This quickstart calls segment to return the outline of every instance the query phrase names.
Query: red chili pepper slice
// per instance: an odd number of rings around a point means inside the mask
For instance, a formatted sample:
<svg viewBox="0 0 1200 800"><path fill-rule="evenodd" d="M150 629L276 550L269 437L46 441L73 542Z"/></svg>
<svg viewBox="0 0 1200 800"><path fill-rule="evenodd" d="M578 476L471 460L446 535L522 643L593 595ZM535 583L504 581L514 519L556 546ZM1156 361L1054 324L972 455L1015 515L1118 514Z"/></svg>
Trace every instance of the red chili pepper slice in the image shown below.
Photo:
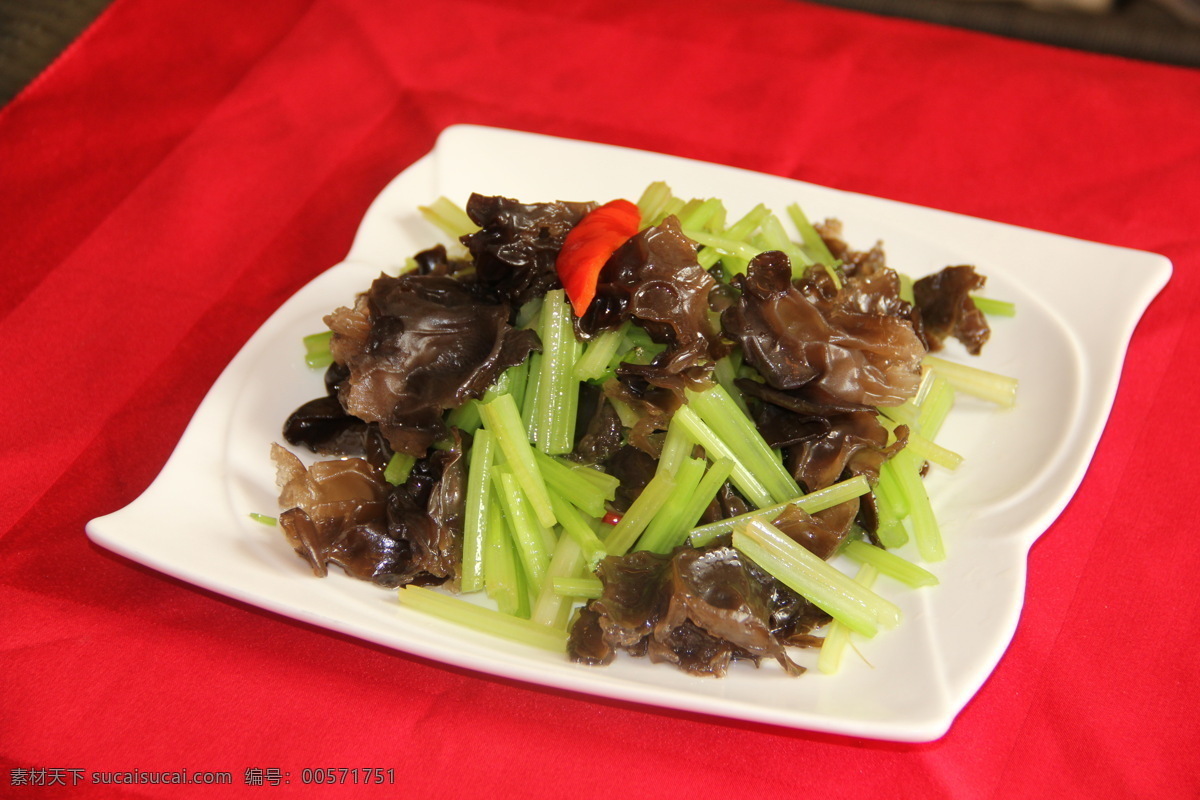
<svg viewBox="0 0 1200 800"><path fill-rule="evenodd" d="M607 203L589 212L568 233L556 261L556 271L577 317L581 316L594 298L600 272L613 253L639 230L641 222L640 213L636 205L628 200L618 199Z"/></svg>
<svg viewBox="0 0 1200 800"><path fill-rule="evenodd" d="M609 525L615 525L620 522L622 515L616 512L608 511L602 519L602 522Z"/></svg>

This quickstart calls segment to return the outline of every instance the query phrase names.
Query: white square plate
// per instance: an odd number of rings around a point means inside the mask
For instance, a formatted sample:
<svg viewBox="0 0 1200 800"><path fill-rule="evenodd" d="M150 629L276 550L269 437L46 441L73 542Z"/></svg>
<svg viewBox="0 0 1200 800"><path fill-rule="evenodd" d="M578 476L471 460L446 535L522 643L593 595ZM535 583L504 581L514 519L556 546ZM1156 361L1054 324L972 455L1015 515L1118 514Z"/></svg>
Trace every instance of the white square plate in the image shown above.
<svg viewBox="0 0 1200 800"><path fill-rule="evenodd" d="M251 338L211 388L160 475L135 503L88 523L87 534L98 544L180 579L280 614L455 666L581 693L810 730L903 741L926 741L940 737L991 672L1011 640L1022 608L1028 548L1062 510L1080 483L1110 411L1129 338L1144 310L1170 277L1171 263L1162 256L1108 246L711 164L640 151L476 126L446 128L433 150L392 181L370 207L345 261L320 275L282 306ZM864 659L849 655L840 674L788 677L775 665L735 664L725 679L702 679L625 655L608 667L585 667L556 656L451 625L400 606L394 594L339 573L317 580L278 530L253 522L251 512L276 514L276 491L269 449L294 407L323 393L322 375L303 366L301 337L323 329L322 316L353 299L381 270L393 272L412 254L440 240L416 210L442 194L462 204L473 191L533 201L635 199L651 180L665 180L680 197L722 197L733 217L761 201L778 212L797 201L813 219L840 218L849 243L861 250L882 239L891 266L916 278L950 264L973 263L988 278L987 295L1017 303L1017 317L996 320L984 355L970 363L1020 379L1017 407L1006 412L968 400L960 402L938 441L966 457L958 471L932 470L927 482L946 540L948 560L931 566L941 585L914 591L881 577L879 590L902 606L902 626L858 645ZM795 650L799 663L813 664L813 653ZM949 358L967 359L960 350L949 349Z"/></svg>

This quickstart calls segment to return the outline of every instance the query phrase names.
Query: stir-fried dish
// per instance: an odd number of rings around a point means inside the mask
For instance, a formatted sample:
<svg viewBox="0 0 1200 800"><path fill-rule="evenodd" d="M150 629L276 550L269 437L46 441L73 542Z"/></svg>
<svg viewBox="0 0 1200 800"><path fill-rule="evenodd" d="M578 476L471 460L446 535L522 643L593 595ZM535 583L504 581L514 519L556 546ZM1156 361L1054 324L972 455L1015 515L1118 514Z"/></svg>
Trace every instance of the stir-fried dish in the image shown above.
<svg viewBox="0 0 1200 800"><path fill-rule="evenodd" d="M937 562L945 551L921 478L931 466L953 469L960 457L933 441L968 370L994 401L1011 404L1012 382L933 354L950 338L977 355L991 333L985 313L1005 313L1004 304L976 296L985 279L970 266L950 266L914 281L887 264L882 245L853 250L836 219L812 225L797 205L787 209L795 235L764 205L732 220L719 199L684 201L659 182L633 202L533 202L473 194L462 208L443 198L421 211L452 238L414 255L401 275L384 274L324 320L329 331L309 338L310 363L325 367L325 393L295 409L282 428L287 444L312 452L308 466L291 449L274 445L282 512L277 520L293 549L322 577L332 563L351 576L396 590L407 605L599 666L625 652L701 675L724 675L733 660L774 661L790 674L803 673L788 649L821 647L822 670L836 669L834 643L854 632L868 637L899 622L899 608L869 587L879 571L913 587L937 582L917 561ZM863 565L855 577L830 565L833 558Z"/></svg>

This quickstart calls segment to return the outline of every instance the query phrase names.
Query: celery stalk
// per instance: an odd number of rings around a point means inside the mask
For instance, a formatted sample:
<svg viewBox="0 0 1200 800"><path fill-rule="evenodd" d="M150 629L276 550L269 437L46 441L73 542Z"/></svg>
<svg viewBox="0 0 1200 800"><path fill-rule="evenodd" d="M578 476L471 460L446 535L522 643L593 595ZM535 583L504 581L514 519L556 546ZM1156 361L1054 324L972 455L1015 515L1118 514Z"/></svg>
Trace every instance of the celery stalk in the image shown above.
<svg viewBox="0 0 1200 800"><path fill-rule="evenodd" d="M574 333L572 310L562 289L548 291L544 299L541 324L542 343L543 347L540 368L539 392L535 408L538 449L547 454L561 454L570 452L574 446L574 433L578 408L579 386L573 371L579 354L580 345Z"/></svg>
<svg viewBox="0 0 1200 800"><path fill-rule="evenodd" d="M978 296L972 296L971 298L978 310L988 316L997 316L1012 317L1016 315L1016 307L1014 303L986 297Z"/></svg>
<svg viewBox="0 0 1200 800"><path fill-rule="evenodd" d="M833 266L836 261L823 239L809 220L798 203L792 203L785 209L801 237L801 242L812 256L813 260L826 266Z"/></svg>
<svg viewBox="0 0 1200 800"><path fill-rule="evenodd" d="M900 547L907 543L909 536L901 520L883 494L879 493L877 485L874 496L878 520L877 538L884 547L891 549Z"/></svg>
<svg viewBox="0 0 1200 800"><path fill-rule="evenodd" d="M724 236L707 232L703 230L689 229L683 229L683 235L700 245L712 248L723 255L734 256L749 261L761 252L759 248L751 244Z"/></svg>
<svg viewBox="0 0 1200 800"><path fill-rule="evenodd" d="M605 549L611 555L624 555L639 537L670 496L675 487L674 478L667 473L659 472L651 479L604 540Z"/></svg>
<svg viewBox="0 0 1200 800"><path fill-rule="evenodd" d="M881 572L913 588L936 585L940 582L934 574L891 552L874 546L864 541L856 540L848 542L842 550L843 554L860 563L873 565Z"/></svg>
<svg viewBox="0 0 1200 800"><path fill-rule="evenodd" d="M690 456L695 444L685 429L685 425L672 421L668 426L666 435L658 462L657 470L675 474L682 463Z"/></svg>
<svg viewBox="0 0 1200 800"><path fill-rule="evenodd" d="M330 348L332 336L331 330L302 337L306 352L305 362L311 369L322 369L327 367L334 361Z"/></svg>
<svg viewBox="0 0 1200 800"><path fill-rule="evenodd" d="M531 611L530 620L557 629L566 630L571 610L572 602L555 591L553 581L557 579L577 577L581 575L583 568L582 550L574 539L567 535L559 538L547 568L546 573Z"/></svg>
<svg viewBox="0 0 1200 800"><path fill-rule="evenodd" d="M802 494L795 480L765 441L751 420L743 413L723 387L718 384L703 392L685 391L689 406L694 409L702 421L708 425L734 455L761 483L767 490L773 503L783 502Z"/></svg>
<svg viewBox="0 0 1200 800"><path fill-rule="evenodd" d="M657 553L669 553L679 541L690 526L690 522L683 522L683 516L691 499L704 475L706 463L704 459L687 457L681 462L674 474L675 487L661 509L651 520L636 544L635 550L646 550Z"/></svg>
<svg viewBox="0 0 1200 800"><path fill-rule="evenodd" d="M464 523L461 588L462 592L474 592L483 588L483 568L484 534L489 516L489 501L491 497L491 473L497 447L492 433L488 430L479 430L476 434L471 448L464 505Z"/></svg>
<svg viewBox="0 0 1200 800"><path fill-rule="evenodd" d="M630 323L626 322L616 329L602 332L598 334L587 343L573 370L575 377L580 380L596 380L608 373L609 364L617 354L625 335L625 331Z"/></svg>
<svg viewBox="0 0 1200 800"><path fill-rule="evenodd" d="M642 221L643 227L658 224L664 215L663 210L672 196L672 192L668 184L662 181L657 181L649 184L637 202Z"/></svg>
<svg viewBox="0 0 1200 800"><path fill-rule="evenodd" d="M839 671L844 657L845 650L850 641L852 631L838 620L834 620L829 625L821 647L817 662L817 669L824 674L834 674ZM855 582L867 589L871 589L879 573L878 569L869 564L862 564L854 578Z"/></svg>
<svg viewBox="0 0 1200 800"><path fill-rule="evenodd" d="M881 465L879 476L875 490L877 497L891 509L897 519L902 520L908 516L910 510L906 497L897 480L896 473L896 467L890 459Z"/></svg>
<svg viewBox="0 0 1200 800"><path fill-rule="evenodd" d="M509 527L526 575L534 586L541 586L550 558L544 535L515 476L510 472L498 472L493 477L500 500L504 508Z"/></svg>
<svg viewBox="0 0 1200 800"><path fill-rule="evenodd" d="M536 444L539 440L537 409L541 390L541 371L542 353L532 352L527 360L526 384L519 407L521 419L525 427L529 442Z"/></svg>
<svg viewBox="0 0 1200 800"><path fill-rule="evenodd" d="M951 470L957 469L961 465L963 458L960 454L943 447L918 433L910 432L905 449L920 458Z"/></svg>
<svg viewBox="0 0 1200 800"><path fill-rule="evenodd" d="M946 557L939 526L920 475L921 463L920 459L906 450L902 450L888 463L894 465L896 480L909 508L913 536L922 559L928 562L940 561Z"/></svg>
<svg viewBox="0 0 1200 800"><path fill-rule="evenodd" d="M950 361L934 356L926 356L922 362L948 381L955 388L979 398L995 403L1003 407L1010 407L1015 403L1018 381L1014 378L971 366Z"/></svg>
<svg viewBox="0 0 1200 800"><path fill-rule="evenodd" d="M443 196L441 196L427 206L418 206L418 211L426 220L440 229L453 240L457 242L460 237L479 230L479 226L475 224L461 207Z"/></svg>
<svg viewBox="0 0 1200 800"><path fill-rule="evenodd" d="M410 585L398 590L398 598L403 605L482 632L495 635L528 645L555 652L563 652L566 646L567 632L516 617L420 586Z"/></svg>
<svg viewBox="0 0 1200 800"><path fill-rule="evenodd" d="M871 490L869 484L864 476L859 475L789 501L762 507L750 512L690 529L688 536L693 546L702 547L721 535L730 532L735 525L755 518L773 521L788 506L794 505L811 514L866 494Z"/></svg>
<svg viewBox="0 0 1200 800"><path fill-rule="evenodd" d="M544 480L535 460L533 449L530 444L512 395L502 395L494 400L480 405L480 411L485 426L494 433L499 446L530 503L539 522L547 528L552 528L556 523Z"/></svg>
<svg viewBox="0 0 1200 800"><path fill-rule="evenodd" d="M929 385L929 389L921 403L916 425L919 434L929 440L935 440L945 420L954 406L955 396L954 389L946 379L942 377L934 370L932 379Z"/></svg>
<svg viewBox="0 0 1200 800"><path fill-rule="evenodd" d="M724 232L725 236L736 241L745 241L759 228L763 221L771 212L765 205L760 203L739 219Z"/></svg>
<svg viewBox="0 0 1200 800"><path fill-rule="evenodd" d="M485 537L483 558L484 586L487 596L495 602L499 610L507 614L525 618L529 617L529 603L524 579L514 550L514 546L498 500L494 495L487 506L488 518L484 533Z"/></svg>
<svg viewBox="0 0 1200 800"><path fill-rule="evenodd" d="M862 586L785 535L771 524L760 519L751 519L734 529L733 546L776 578L853 630L867 636L874 636L880 629L896 627L900 619L900 609L894 604Z"/></svg>
<svg viewBox="0 0 1200 800"><path fill-rule="evenodd" d="M595 599L601 597L603 590L603 584L598 578L590 577L577 577L573 578L555 578L551 580L555 592L564 597L583 599Z"/></svg>
<svg viewBox="0 0 1200 800"><path fill-rule="evenodd" d="M404 453L394 453L389 460L384 471L384 479L393 486L397 486L406 482L415 463L415 457Z"/></svg>
<svg viewBox="0 0 1200 800"><path fill-rule="evenodd" d="M614 499L619 482L616 478L593 468L567 462L534 450L535 459L548 488L566 498L570 498L572 503L591 516L597 518L603 517L607 510L606 503Z"/></svg>
<svg viewBox="0 0 1200 800"><path fill-rule="evenodd" d="M714 365L714 376L718 382L746 416L750 417L750 411L741 392L736 386L738 364L734 360L734 355L730 354L717 360Z"/></svg>
<svg viewBox="0 0 1200 800"><path fill-rule="evenodd" d="M570 501L552 489L550 495L552 504L565 535L575 540L580 547L583 559L589 571L594 571L602 559L608 554L604 544L599 538L585 517L583 512Z"/></svg>
<svg viewBox="0 0 1200 800"><path fill-rule="evenodd" d="M748 467L737 457L732 449L686 404L676 410L673 416L673 423L677 421L684 426L690 437L704 448L709 458L714 461L722 458L729 459L734 465L730 478L733 483L751 503L759 507L768 506L774 502L770 493Z"/></svg>

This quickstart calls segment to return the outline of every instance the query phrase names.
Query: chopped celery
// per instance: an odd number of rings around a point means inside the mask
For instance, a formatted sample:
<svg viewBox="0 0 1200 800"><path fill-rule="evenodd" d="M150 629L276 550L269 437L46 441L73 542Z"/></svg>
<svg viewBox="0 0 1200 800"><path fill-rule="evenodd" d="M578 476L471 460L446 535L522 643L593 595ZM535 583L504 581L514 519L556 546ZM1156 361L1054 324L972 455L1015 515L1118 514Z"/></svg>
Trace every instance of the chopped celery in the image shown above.
<svg viewBox="0 0 1200 800"><path fill-rule="evenodd" d="M644 227L658 224L665 215L664 210L672 195L669 185L662 181L657 181L649 184L637 202L642 221Z"/></svg>
<svg viewBox="0 0 1200 800"><path fill-rule="evenodd" d="M384 479L393 486L397 486L406 482L416 461L416 457L402 453L394 453L389 460L384 471Z"/></svg>
<svg viewBox="0 0 1200 800"><path fill-rule="evenodd" d="M909 541L908 533L901 520L888 500L880 491L877 484L874 494L878 524L876 532L876 537L883 546L890 549L901 547Z"/></svg>
<svg viewBox="0 0 1200 800"><path fill-rule="evenodd" d="M881 465L879 477L875 489L876 494L894 513L896 518L901 520L909 516L909 507L906 497L899 484L896 477L896 468L889 459Z"/></svg>
<svg viewBox="0 0 1200 800"><path fill-rule="evenodd" d="M553 583L554 579L573 578L581 576L584 565L581 548L571 536L563 536L558 540L531 611L531 620L553 628L566 630L572 606L571 600L557 593Z"/></svg>
<svg viewBox="0 0 1200 800"><path fill-rule="evenodd" d="M689 406L694 409L702 421L711 428L732 453L761 483L775 503L783 502L802 494L795 480L762 437L752 421L742 412L723 387L718 384L703 392L685 391Z"/></svg>
<svg viewBox="0 0 1200 800"><path fill-rule="evenodd" d="M824 240L811 223L798 203L792 203L785 209L800 235L802 244L811 255L813 260L828 267L832 267L837 261L829 250Z"/></svg>
<svg viewBox="0 0 1200 800"><path fill-rule="evenodd" d="M599 333L588 342L574 367L574 376L580 380L598 380L609 372L609 365L618 352L630 323L627 321L616 329Z"/></svg>
<svg viewBox="0 0 1200 800"><path fill-rule="evenodd" d="M549 500L544 480L535 460L535 456L514 401L511 395L501 395L494 400L480 405L480 410L485 426L494 433L499 446L530 503L539 522L547 528L552 528L556 522Z"/></svg>
<svg viewBox="0 0 1200 800"><path fill-rule="evenodd" d="M964 459L961 455L937 444L919 433L910 431L905 449L922 459L939 465L952 470L957 468Z"/></svg>
<svg viewBox="0 0 1200 800"><path fill-rule="evenodd" d="M262 524L273 527L278 526L278 521L276 517L271 516L255 512L251 512L249 515L250 519Z"/></svg>
<svg viewBox="0 0 1200 800"><path fill-rule="evenodd" d="M555 652L563 652L566 646L567 632L516 617L420 586L410 585L398 590L400 604L482 632L503 637L524 644Z"/></svg>
<svg viewBox="0 0 1200 800"><path fill-rule="evenodd" d="M972 296L972 300L978 310L988 316L997 316L1012 317L1016 315L1016 307L1014 303L986 297L976 296Z"/></svg>
<svg viewBox="0 0 1200 800"><path fill-rule="evenodd" d="M467 235L479 230L479 226L474 223L462 208L442 195L427 206L418 206L418 210L426 220L440 229L456 243L461 236Z"/></svg>
<svg viewBox="0 0 1200 800"><path fill-rule="evenodd" d="M545 537L515 476L510 472L498 472L493 476L498 494L525 574L535 586L539 586L544 578L550 557Z"/></svg>
<svg viewBox="0 0 1200 800"><path fill-rule="evenodd" d="M714 376L718 382L746 416L750 417L750 411L740 390L736 388L737 371L741 361L732 353L717 360L714 365Z"/></svg>
<svg viewBox="0 0 1200 800"><path fill-rule="evenodd" d="M631 547L669 498L675 486L674 478L665 472L658 472L648 483L615 525L604 540L605 549L611 555L624 555Z"/></svg>
<svg viewBox="0 0 1200 800"><path fill-rule="evenodd" d="M725 236L736 241L743 241L747 239L759 228L763 221L772 212L761 202L739 219L725 231Z"/></svg>
<svg viewBox="0 0 1200 800"><path fill-rule="evenodd" d="M539 440L537 409L541 388L541 365L542 357L541 353L535 352L530 354L527 360L526 384L519 403L516 396L512 396L515 403L520 410L520 416L526 430L528 440L535 445Z"/></svg>
<svg viewBox="0 0 1200 800"><path fill-rule="evenodd" d="M681 228L706 229L709 225L711 220L723 206L722 201L716 198L709 198L705 200L700 201L680 215L679 219Z"/></svg>
<svg viewBox="0 0 1200 800"><path fill-rule="evenodd" d="M1015 403L1018 381L1014 378L974 367L950 361L934 356L926 356L922 362L948 381L956 389L971 395L997 404L1003 407L1010 407Z"/></svg>
<svg viewBox="0 0 1200 800"><path fill-rule="evenodd" d="M694 520L684 522L683 516L704 475L706 463L705 459L688 457L681 462L674 474L674 488L661 509L651 520L637 542L635 549L646 550L657 553L669 553L680 541Z"/></svg>
<svg viewBox="0 0 1200 800"><path fill-rule="evenodd" d="M303 341L306 351L305 362L310 368L318 369L327 367L334 361L330 348L332 336L332 330L304 336Z"/></svg>
<svg viewBox="0 0 1200 800"><path fill-rule="evenodd" d="M687 540L692 527L712 502L723 484L727 481L733 468L733 462L728 459L719 459L711 464L680 514L680 522L675 541L671 543L671 547L681 545Z"/></svg>
<svg viewBox="0 0 1200 800"><path fill-rule="evenodd" d="M537 464L548 488L557 492L564 498L570 498L571 502L592 517L601 518L606 512L606 503L614 499L619 482L615 477L590 467L569 462L534 451Z"/></svg>
<svg viewBox="0 0 1200 800"><path fill-rule="evenodd" d="M933 376L928 385L928 390L920 403L916 427L919 434L923 437L932 441L936 438L945 420L954 406L955 396L954 389L948 381L933 370Z"/></svg>
<svg viewBox="0 0 1200 800"><path fill-rule="evenodd" d="M761 252L759 248L749 243L705 231L692 229L684 229L683 232L685 236L700 245L714 249L723 255L734 256L749 261Z"/></svg>
<svg viewBox="0 0 1200 800"><path fill-rule="evenodd" d="M843 659L846 647L849 643L852 631L838 620L834 620L829 625L821 647L817 662L817 669L824 674L834 674L840 669ZM879 573L878 569L869 564L862 564L854 578L855 582L867 589L871 589Z"/></svg>
<svg viewBox="0 0 1200 800"><path fill-rule="evenodd" d="M866 494L871 490L869 484L864 476L859 475L789 501L763 507L756 510L694 528L689 531L689 538L693 546L700 547L709 543L717 537L732 530L735 525L755 518L773 520L788 506L794 505L811 514Z"/></svg>
<svg viewBox="0 0 1200 800"><path fill-rule="evenodd" d="M766 215L761 225L760 242L763 250L778 250L787 255L792 266L792 273L794 278L802 278L808 267L814 263L800 247L790 239L778 217L774 213Z"/></svg>
<svg viewBox="0 0 1200 800"><path fill-rule="evenodd" d="M580 547L583 559L589 571L594 571L602 559L608 554L604 544L599 538L585 517L583 512L570 501L552 489L550 493L551 502L566 537L573 538Z"/></svg>
<svg viewBox="0 0 1200 800"><path fill-rule="evenodd" d="M570 452L573 448L579 395L579 380L574 374L574 367L579 355L580 344L574 333L573 313L562 289L548 291L544 299L541 322L542 350L540 368L539 390L535 410L538 449L547 454L561 454Z"/></svg>
<svg viewBox="0 0 1200 800"><path fill-rule="evenodd" d="M841 552L850 558L860 563L873 565L881 572L913 588L936 585L940 582L934 574L915 564L895 554L860 540L855 540L847 543Z"/></svg>
<svg viewBox="0 0 1200 800"><path fill-rule="evenodd" d="M733 546L773 576L853 630L867 636L874 636L880 629L893 628L900 622L900 609L894 604L862 586L791 539L769 523L759 519L751 519L734 528Z"/></svg>
<svg viewBox="0 0 1200 800"><path fill-rule="evenodd" d="M681 464L690 456L695 444L683 425L672 421L668 426L666 435L658 461L657 469L665 471L671 474L675 474Z"/></svg>
<svg viewBox="0 0 1200 800"><path fill-rule="evenodd" d="M595 599L601 597L603 590L603 584L598 578L590 577L577 577L573 578L553 578L552 583L555 592L564 597L584 599Z"/></svg>
<svg viewBox="0 0 1200 800"><path fill-rule="evenodd" d="M463 592L473 592L483 588L483 568L484 534L489 517L489 501L493 495L491 489L491 473L497 447L494 436L490 430L481 429L475 435L470 453L464 508L464 522L461 588Z"/></svg>
<svg viewBox="0 0 1200 800"><path fill-rule="evenodd" d="M673 423L677 421L684 426L691 438L703 447L711 460L728 459L734 464L730 478L733 483L751 503L759 507L768 506L774 502L770 493L747 466L738 458L730 447L686 404L676 410L673 416Z"/></svg>
<svg viewBox="0 0 1200 800"><path fill-rule="evenodd" d="M528 618L530 609L526 583L516 556L514 545L498 499L494 496L488 504L488 520L484 532L485 536L483 559L485 593L496 603L498 610L510 615Z"/></svg>
<svg viewBox="0 0 1200 800"><path fill-rule="evenodd" d="M901 450L888 464L893 465L897 484L909 509L909 520L912 527L912 533L922 559L928 562L940 561L945 558L944 546L937 520L933 512L925 486L920 474L922 463L916 455L906 450Z"/></svg>

